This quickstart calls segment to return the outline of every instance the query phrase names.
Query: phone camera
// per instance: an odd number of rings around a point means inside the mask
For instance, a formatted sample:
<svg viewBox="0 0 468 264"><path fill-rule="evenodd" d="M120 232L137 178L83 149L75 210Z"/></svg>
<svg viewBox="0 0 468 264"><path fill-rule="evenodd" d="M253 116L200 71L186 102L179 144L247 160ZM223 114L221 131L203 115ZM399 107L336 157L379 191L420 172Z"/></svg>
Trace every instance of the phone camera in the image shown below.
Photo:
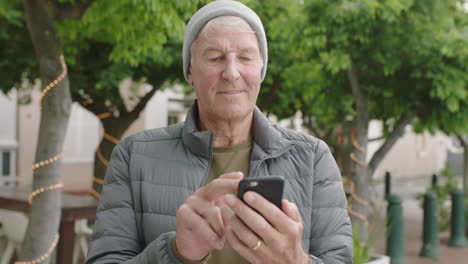
<svg viewBox="0 0 468 264"><path fill-rule="evenodd" d="M255 187L259 184L258 183L257 181L251 181L253 182L249 182L249 187Z"/></svg>

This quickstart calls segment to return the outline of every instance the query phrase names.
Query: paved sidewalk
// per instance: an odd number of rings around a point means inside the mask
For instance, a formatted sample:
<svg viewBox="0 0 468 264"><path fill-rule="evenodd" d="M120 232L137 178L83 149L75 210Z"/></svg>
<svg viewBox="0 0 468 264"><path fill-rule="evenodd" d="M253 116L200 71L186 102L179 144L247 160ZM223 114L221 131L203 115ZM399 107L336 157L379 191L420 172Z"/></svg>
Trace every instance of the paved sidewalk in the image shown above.
<svg viewBox="0 0 468 264"><path fill-rule="evenodd" d="M449 231L444 232L440 234L441 242L441 255L439 259L435 260L418 256L422 247L423 212L419 205L419 201L414 199L415 195L424 191L427 188L418 184L417 185L401 186L394 192L403 199L404 221L404 230L405 238L404 242L405 252L405 264L412 264L468 264L468 248L456 248L448 247ZM385 235L382 235L377 243L377 253L385 253Z"/></svg>

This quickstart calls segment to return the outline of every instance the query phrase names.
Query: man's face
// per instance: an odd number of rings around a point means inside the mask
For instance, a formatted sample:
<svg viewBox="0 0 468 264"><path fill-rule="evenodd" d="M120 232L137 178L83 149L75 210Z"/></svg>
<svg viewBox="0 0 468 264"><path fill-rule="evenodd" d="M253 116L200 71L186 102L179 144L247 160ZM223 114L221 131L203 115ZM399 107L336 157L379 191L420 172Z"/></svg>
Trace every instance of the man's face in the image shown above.
<svg viewBox="0 0 468 264"><path fill-rule="evenodd" d="M259 92L261 81L261 73L263 62L260 53L256 36L254 32L224 32L220 30L211 30L207 36L201 33L196 41L192 56L193 63L190 67L189 80L194 87L196 92L200 113L203 117L213 121L230 121L241 120L252 113Z"/></svg>

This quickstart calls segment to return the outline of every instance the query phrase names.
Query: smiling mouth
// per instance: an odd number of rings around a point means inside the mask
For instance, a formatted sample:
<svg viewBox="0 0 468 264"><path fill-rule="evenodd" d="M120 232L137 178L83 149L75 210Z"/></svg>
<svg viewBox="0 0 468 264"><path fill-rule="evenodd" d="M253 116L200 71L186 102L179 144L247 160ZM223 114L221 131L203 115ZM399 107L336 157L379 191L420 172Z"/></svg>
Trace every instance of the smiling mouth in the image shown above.
<svg viewBox="0 0 468 264"><path fill-rule="evenodd" d="M237 90L235 91L225 91L217 92L220 94L238 94L244 92L241 90Z"/></svg>

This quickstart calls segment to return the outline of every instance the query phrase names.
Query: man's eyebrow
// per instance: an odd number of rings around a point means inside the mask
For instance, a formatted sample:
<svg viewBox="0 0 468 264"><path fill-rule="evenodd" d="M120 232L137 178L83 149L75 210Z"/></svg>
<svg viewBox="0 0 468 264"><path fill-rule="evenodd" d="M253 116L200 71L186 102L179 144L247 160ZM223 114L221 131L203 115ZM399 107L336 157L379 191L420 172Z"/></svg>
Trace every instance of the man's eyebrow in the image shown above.
<svg viewBox="0 0 468 264"><path fill-rule="evenodd" d="M222 51L216 48L212 47L209 47L205 49L202 54L203 56L210 52L222 52Z"/></svg>
<svg viewBox="0 0 468 264"><path fill-rule="evenodd" d="M242 48L239 50L243 53L252 53L256 50L252 47L248 47L246 48Z"/></svg>
<svg viewBox="0 0 468 264"><path fill-rule="evenodd" d="M213 47L209 47L205 49L202 54L203 56L207 54L207 53L214 52L218 52L222 53L223 51L217 48ZM252 47L247 47L245 48L241 48L240 51L242 53L255 53L256 49Z"/></svg>

